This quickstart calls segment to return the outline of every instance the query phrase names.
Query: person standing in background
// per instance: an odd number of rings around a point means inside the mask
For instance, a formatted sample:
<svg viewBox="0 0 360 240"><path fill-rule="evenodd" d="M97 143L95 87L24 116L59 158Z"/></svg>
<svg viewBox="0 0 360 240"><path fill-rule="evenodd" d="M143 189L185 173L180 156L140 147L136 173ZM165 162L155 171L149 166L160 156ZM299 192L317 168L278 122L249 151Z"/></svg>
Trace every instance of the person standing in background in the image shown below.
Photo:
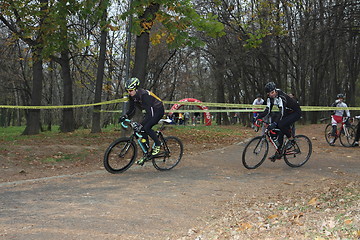
<svg viewBox="0 0 360 240"><path fill-rule="evenodd" d="M346 122L349 120L350 116L350 111L348 110L338 109L340 110L335 110L331 116L332 127L332 131L331 135L333 138L331 139L329 144L332 146L334 146L335 145L337 129L337 124L339 123ZM337 96L337 100L330 106L334 107L345 108L349 107L347 105L344 101L344 94L339 94ZM345 116L343 120L343 117L346 113L346 118Z"/></svg>

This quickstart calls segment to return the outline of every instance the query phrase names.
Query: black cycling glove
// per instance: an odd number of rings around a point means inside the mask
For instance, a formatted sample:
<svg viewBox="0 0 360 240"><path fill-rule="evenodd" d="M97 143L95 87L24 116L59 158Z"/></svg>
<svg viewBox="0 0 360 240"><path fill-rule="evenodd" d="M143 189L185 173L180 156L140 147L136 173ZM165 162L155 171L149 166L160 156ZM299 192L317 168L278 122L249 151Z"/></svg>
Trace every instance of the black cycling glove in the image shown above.
<svg viewBox="0 0 360 240"><path fill-rule="evenodd" d="M120 117L118 122L121 123L123 122L128 118L127 115L124 115Z"/></svg>

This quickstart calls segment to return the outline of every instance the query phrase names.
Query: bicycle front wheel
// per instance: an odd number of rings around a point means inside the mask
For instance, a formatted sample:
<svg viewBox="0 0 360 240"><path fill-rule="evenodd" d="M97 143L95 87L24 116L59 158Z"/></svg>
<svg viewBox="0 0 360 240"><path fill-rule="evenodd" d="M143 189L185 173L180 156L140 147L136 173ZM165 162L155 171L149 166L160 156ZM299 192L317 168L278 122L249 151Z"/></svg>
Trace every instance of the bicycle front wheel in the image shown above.
<svg viewBox="0 0 360 240"><path fill-rule="evenodd" d="M284 155L284 159L286 164L291 167L299 167L305 164L309 159L312 153L312 145L311 141L307 136L303 135L298 135L294 137L295 141L295 144L291 146L291 148L286 149Z"/></svg>
<svg viewBox="0 0 360 240"><path fill-rule="evenodd" d="M127 170L135 161L137 154L137 147L135 143L128 138L120 138L111 143L107 149L104 156L104 166L107 171L114 174L121 173Z"/></svg>
<svg viewBox="0 0 360 240"><path fill-rule="evenodd" d="M268 153L269 148L269 144L266 138L262 136L258 136L254 138L249 142L248 142L243 151L242 158L242 162L246 169L254 169L260 166L264 161L265 160Z"/></svg>
<svg viewBox="0 0 360 240"><path fill-rule="evenodd" d="M339 140L340 138L340 143L345 147L352 147L354 142L355 142L355 137L356 133L355 132L355 128L352 126L344 126L340 134Z"/></svg>
<svg viewBox="0 0 360 240"><path fill-rule="evenodd" d="M330 145L334 138L337 138L334 136L332 136L332 124L330 123L326 126L325 131L325 138L328 144Z"/></svg>
<svg viewBox="0 0 360 240"><path fill-rule="evenodd" d="M152 161L154 167L158 170L162 171L169 170L175 167L180 161L182 157L183 153L183 145L181 141L181 140L176 137L172 136L169 136L164 138L165 143L162 143L161 151L160 151L159 155L154 157Z"/></svg>

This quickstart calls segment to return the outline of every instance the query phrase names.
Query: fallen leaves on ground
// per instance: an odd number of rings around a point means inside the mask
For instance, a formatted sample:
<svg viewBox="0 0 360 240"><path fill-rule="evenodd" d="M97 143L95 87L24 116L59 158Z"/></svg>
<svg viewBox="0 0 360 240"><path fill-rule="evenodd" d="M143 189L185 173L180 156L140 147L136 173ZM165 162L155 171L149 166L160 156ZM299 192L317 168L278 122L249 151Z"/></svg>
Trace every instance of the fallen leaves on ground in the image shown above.
<svg viewBox="0 0 360 240"><path fill-rule="evenodd" d="M318 190L309 189L301 192L285 192L280 195L275 195L269 199L260 195L255 198L242 198L228 202L223 216L200 229L198 229L196 233L182 237L181 240L201 239L215 239L219 240L226 239L305 239L323 240L334 239L359 239L360 235L360 182L356 181L347 182L343 181L334 182L330 179L317 183Z"/></svg>

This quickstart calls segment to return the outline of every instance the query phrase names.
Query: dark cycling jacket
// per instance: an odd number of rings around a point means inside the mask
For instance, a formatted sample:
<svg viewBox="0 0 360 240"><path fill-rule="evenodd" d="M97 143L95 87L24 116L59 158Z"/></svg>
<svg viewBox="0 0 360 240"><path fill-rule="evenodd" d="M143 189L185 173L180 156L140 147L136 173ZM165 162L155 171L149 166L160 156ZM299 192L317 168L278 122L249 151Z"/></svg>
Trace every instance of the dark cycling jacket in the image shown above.
<svg viewBox="0 0 360 240"><path fill-rule="evenodd" d="M138 89L136 94L133 97L129 96L129 101L130 105L126 114L130 119L135 113L136 109L135 107L137 106L142 109L146 110L145 118L152 117L153 117L155 112L160 111L164 111L164 106L161 99L158 97L153 93L147 90L142 89Z"/></svg>
<svg viewBox="0 0 360 240"><path fill-rule="evenodd" d="M267 106L264 111L258 115L258 118L262 118L270 114L274 105L278 106L280 115L280 120L285 116L286 116L295 112L301 115L301 111L300 106L296 100L295 100L279 89L277 89L278 95L277 97L273 98L267 98Z"/></svg>

